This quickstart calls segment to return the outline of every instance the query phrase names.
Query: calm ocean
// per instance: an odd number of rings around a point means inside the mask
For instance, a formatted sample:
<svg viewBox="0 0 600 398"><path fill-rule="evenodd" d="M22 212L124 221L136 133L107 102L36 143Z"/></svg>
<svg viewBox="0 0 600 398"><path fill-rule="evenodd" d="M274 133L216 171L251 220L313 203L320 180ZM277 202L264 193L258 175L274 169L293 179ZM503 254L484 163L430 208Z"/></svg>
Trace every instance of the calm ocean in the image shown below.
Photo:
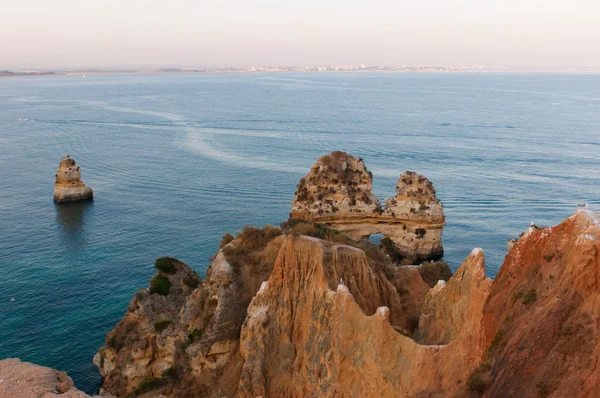
<svg viewBox="0 0 600 398"><path fill-rule="evenodd" d="M168 255L182 259L203 276L222 234L239 230L245 225L279 224L287 218L296 184L319 156L340 149L362 158L375 177L374 191L380 198L391 197L399 174L410 169L431 178L446 209L447 225L444 231L445 259L455 270L474 247L484 248L489 276L495 276L504 258L506 240L521 233L533 219L539 225L557 224L577 209L577 203L588 202L593 210L600 211L600 75L524 74L281 73L273 74L168 75L13 78L0 79L0 358L13 357L66 371L88 394L97 390L101 381L91 359L122 315L135 290L147 286L156 257ZM54 175L61 157L68 153L81 165L83 181L95 190L93 203L57 206L52 199Z"/></svg>

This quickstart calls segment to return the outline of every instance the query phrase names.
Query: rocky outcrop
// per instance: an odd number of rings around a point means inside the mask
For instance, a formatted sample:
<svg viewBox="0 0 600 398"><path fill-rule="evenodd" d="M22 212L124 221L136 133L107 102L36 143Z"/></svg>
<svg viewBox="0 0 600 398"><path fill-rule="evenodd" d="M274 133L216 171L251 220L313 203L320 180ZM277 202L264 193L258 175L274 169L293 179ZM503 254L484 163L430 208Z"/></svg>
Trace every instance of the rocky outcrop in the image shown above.
<svg viewBox="0 0 600 398"><path fill-rule="evenodd" d="M342 281L355 296L360 308L370 314L375 313L379 305L389 308L390 327L397 333L412 334L417 325L421 306L429 287L422 279L417 267L395 267L374 243L367 242L355 243L356 247L299 235L295 232L282 233L279 229L268 226L262 229L247 227L233 240L224 238L221 248L208 269L206 280L200 281L186 265L174 259L157 259L157 275L151 280L149 288L139 291L132 300L124 318L107 337L107 344L96 354L95 361L104 379L102 392L118 395L143 393L150 386L152 391L177 396L237 396L239 383L245 361L240 350L240 340L250 301L269 287L274 264L295 250L294 241L317 243L330 247L337 268L322 269L326 274L327 282L332 288ZM153 291L157 278L168 279L169 291Z"/></svg>
<svg viewBox="0 0 600 398"><path fill-rule="evenodd" d="M567 396L588 397L597 397L600 390L600 326L598 322L600 311L600 215L586 209L579 211L558 226L532 230L520 239L509 253L492 286L490 296L484 308L484 339L488 342L491 361L491 378L485 394L490 397L523 396L540 396L561 397Z"/></svg>
<svg viewBox="0 0 600 398"><path fill-rule="evenodd" d="M532 222L531 222L530 226L522 233L519 236L519 238L513 238L508 240L506 245L506 249L509 253L512 249L520 239L526 237L534 231L542 229L542 228L536 225Z"/></svg>
<svg viewBox="0 0 600 398"><path fill-rule="evenodd" d="M21 361L15 358L0 360L0 397L21 398L32 398L36 397L51 398L89 398L90 396L76 389L72 380L66 373L49 368Z"/></svg>
<svg viewBox="0 0 600 398"><path fill-rule="evenodd" d="M373 174L367 170L362 159L358 159L344 152L337 151L319 158L305 177L300 180L292 205L291 218L327 224L355 239L381 233L391 241L396 252L413 263L439 257L443 254L442 231L445 221L443 209L431 182L421 175L408 171L400 176L396 189L396 197L385 200L385 207L371 192Z"/></svg>
<svg viewBox="0 0 600 398"><path fill-rule="evenodd" d="M393 326L393 311L381 297L369 295L371 306L365 306L362 302L370 288L369 278L355 278L363 272L369 273L360 251L349 247L301 237L290 237L284 242L272 274L264 289L257 294L250 305L247 318L242 330L241 349L245 362L240 384L240 397L268 396L287 397L317 396L322 397L355 396L368 397L391 396L405 397L434 396L454 396L465 389L460 381L476 363L484 351L483 342L476 340L481 330L476 321L457 326L459 338L445 346L425 346L396 331ZM476 258L466 261L467 274L474 273L468 268L480 265ZM483 302L479 302L479 307L474 305L467 311L478 312L480 321ZM338 276L342 277L344 284L335 282Z"/></svg>
<svg viewBox="0 0 600 398"><path fill-rule="evenodd" d="M483 306L489 294L492 281L485 276L485 261L482 249L474 249L471 254L447 283L442 280L428 292L421 310L421 315L418 329L414 337L420 344L435 345L447 344L456 339L463 328L475 329L480 322Z"/></svg>
<svg viewBox="0 0 600 398"><path fill-rule="evenodd" d="M531 230L514 245L494 282L485 277L485 258L480 248L473 251L447 283L438 282L431 290L416 266L395 267L377 247L368 242L356 242L331 230L320 230L311 223L291 223L282 231L273 227L244 229L235 239L226 238L203 282L186 266L173 258L157 262L158 275L170 280L169 290L163 297L151 288L137 293L123 321L107 336L107 346L95 357L104 377L103 391L120 395L148 392L170 396L268 397L341 396L453 397L562 396L595 397L599 388L600 328L597 321L600 308L600 215L583 209L558 226Z"/></svg>
<svg viewBox="0 0 600 398"><path fill-rule="evenodd" d="M225 243L212 262L203 281L185 264L171 258L158 259L156 263L157 273L151 280L148 288L138 291L130 303L124 318L107 336L106 346L100 349L94 359L103 377L102 391L119 396L142 393L147 390L160 391L169 396L235 396L243 362L239 349L239 336L249 302L259 289L262 282L268 279L283 238L277 228L268 226L262 229L247 227L234 239Z"/></svg>
<svg viewBox="0 0 600 398"><path fill-rule="evenodd" d="M61 203L93 199L93 190L85 185L81 180L81 171L79 166L77 166L75 160L71 159L69 155L67 155L62 159L55 176L56 178L54 186L54 202Z"/></svg>

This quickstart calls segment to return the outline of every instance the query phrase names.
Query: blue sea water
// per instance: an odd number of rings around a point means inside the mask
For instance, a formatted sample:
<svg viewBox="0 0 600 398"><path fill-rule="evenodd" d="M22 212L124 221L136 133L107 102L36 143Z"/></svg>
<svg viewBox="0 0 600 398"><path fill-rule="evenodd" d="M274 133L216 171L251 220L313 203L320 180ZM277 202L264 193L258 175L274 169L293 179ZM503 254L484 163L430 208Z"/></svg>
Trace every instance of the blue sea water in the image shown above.
<svg viewBox="0 0 600 398"><path fill-rule="evenodd" d="M76 76L0 79L0 358L13 357L66 371L85 392L96 392L101 382L91 358L122 315L135 290L146 286L156 257L168 255L182 259L203 276L222 234L239 230L245 225L277 224L287 219L296 184L320 155L339 149L364 158L375 179L374 191L381 199L392 196L399 173L412 169L432 179L446 210L447 226L444 231L445 258L455 270L474 247L484 248L488 275L495 276L504 258L506 240L521 233L533 219L539 225L555 225L576 210L578 203L587 202L593 210L600 210L600 75L520 74L283 73L279 74L249 74ZM52 200L54 175L61 157L69 152L82 168L84 182L95 190L94 202L56 206Z"/></svg>

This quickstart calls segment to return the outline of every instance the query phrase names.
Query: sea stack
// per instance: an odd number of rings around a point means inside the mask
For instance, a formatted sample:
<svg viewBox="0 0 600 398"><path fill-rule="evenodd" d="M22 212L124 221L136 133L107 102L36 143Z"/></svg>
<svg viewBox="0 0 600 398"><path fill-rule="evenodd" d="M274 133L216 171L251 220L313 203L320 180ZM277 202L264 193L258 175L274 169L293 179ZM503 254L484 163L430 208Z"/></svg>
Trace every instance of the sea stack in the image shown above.
<svg viewBox="0 0 600 398"><path fill-rule="evenodd" d="M326 224L344 233L354 239L358 239L381 233L387 238L387 242L399 256L414 264L424 261L438 258L443 255L442 232L445 222L442 203L436 198L436 192L431 182L423 176L413 172L407 171L399 177L395 198L385 200L385 207L371 191L373 175L366 167L362 159L354 157L344 152L336 151L319 158L305 177L300 180L292 205L291 218Z"/></svg>
<svg viewBox="0 0 600 398"><path fill-rule="evenodd" d="M89 200L93 198L93 190L81 181L81 171L79 166L77 166L75 161L67 154L61 161L56 176L54 191L54 202L59 203L72 202L85 200Z"/></svg>

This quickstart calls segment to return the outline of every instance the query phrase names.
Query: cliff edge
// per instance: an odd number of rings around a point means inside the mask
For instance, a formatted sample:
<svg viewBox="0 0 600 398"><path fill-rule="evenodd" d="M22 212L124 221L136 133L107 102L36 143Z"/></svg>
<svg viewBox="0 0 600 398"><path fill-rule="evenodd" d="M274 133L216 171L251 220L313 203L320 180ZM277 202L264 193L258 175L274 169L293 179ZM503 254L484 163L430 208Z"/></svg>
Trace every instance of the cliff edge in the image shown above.
<svg viewBox="0 0 600 398"><path fill-rule="evenodd" d="M451 278L428 287L416 266L397 266L375 245L367 241L356 241L327 227L302 221L286 223L284 229L247 227L235 237L226 236L203 282L185 264L169 258L170 267L157 266L157 275L169 280L169 291L152 291L154 283L135 295L124 319L107 337L107 346L99 351L96 360L104 377L103 392L119 396L151 393L180 396L263 397L346 396L449 397L563 396L596 397L599 387L600 330L597 323L600 299L600 215L582 209L559 225L533 231L515 244L494 282L485 276L484 251L475 248Z"/></svg>

